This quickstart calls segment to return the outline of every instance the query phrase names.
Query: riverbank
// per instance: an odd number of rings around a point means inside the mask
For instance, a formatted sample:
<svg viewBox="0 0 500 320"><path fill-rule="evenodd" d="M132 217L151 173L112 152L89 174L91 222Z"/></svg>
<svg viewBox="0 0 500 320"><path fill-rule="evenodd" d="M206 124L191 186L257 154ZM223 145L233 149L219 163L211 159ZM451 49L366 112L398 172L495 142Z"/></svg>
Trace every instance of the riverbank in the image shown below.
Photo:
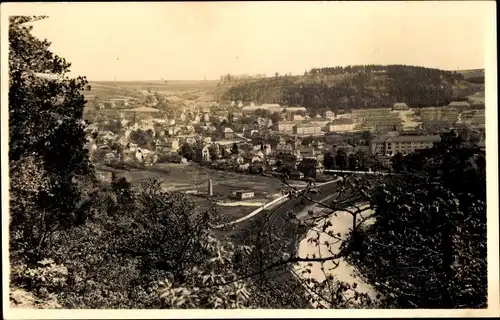
<svg viewBox="0 0 500 320"><path fill-rule="evenodd" d="M338 210L327 218L321 220L314 225L300 241L297 247L298 256L303 258L326 257L337 254L340 250L341 243L345 240L352 227L352 215L345 210ZM293 271L298 277L302 279L307 289L312 289L315 282L322 282L329 276L333 276L335 280L341 281L352 285L356 283L357 292L368 294L372 300L375 300L377 293L374 287L366 283L360 278L356 274L354 267L350 265L342 258L335 260L336 266L333 261L319 262L299 262L293 266ZM324 212L324 208L318 205L305 207L296 217L302 220L309 218L311 212L314 215L319 215ZM373 212L367 205L363 205L358 208L351 207L346 210L352 211L359 209L361 212L357 220L359 222L370 216ZM353 292L348 291L345 293L346 298L353 296ZM327 234L332 231L340 240L334 238ZM336 307L328 305L326 302L322 304L329 308ZM372 219L367 219L363 223L371 223ZM315 280L313 283L309 283L308 279ZM319 245L312 240L319 240ZM303 272L308 268L311 272ZM324 227L329 222L330 226ZM318 304L314 301L313 306Z"/></svg>

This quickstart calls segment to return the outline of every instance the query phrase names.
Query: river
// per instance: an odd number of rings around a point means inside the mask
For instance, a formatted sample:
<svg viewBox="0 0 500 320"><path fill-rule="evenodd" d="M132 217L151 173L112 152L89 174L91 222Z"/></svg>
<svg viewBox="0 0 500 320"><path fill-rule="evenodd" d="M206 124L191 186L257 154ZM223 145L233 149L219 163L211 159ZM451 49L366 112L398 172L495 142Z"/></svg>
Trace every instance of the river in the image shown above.
<svg viewBox="0 0 500 320"><path fill-rule="evenodd" d="M334 239L322 230L327 219L333 224L325 231L334 230L335 234L340 233L343 240L352 226L352 216L348 211L337 211L328 218L320 221L310 230L306 236L300 243L298 249L298 253L299 257L312 257L313 253L316 257L327 257L337 253L340 248L340 242ZM323 281L327 275L332 275L337 279L351 284L356 283L358 291L368 293L373 300L377 294L372 286L364 282L358 277L354 275L355 269L343 259L338 259L339 266L333 269L334 265L332 261L323 262L324 271L322 271L320 262L300 262L294 266L294 270L297 275L303 279L312 278L318 281ZM313 205L306 208L296 215L298 219L307 219L311 210L316 214L326 210L318 205ZM374 212L366 205L362 205L358 207L363 210L358 219L361 220ZM319 233L320 245L307 241L310 239L316 239ZM311 273L305 273L301 272L307 267L311 269ZM372 223L372 219L368 219L364 223ZM325 245L325 241L329 241L329 245ZM347 210L356 210L356 208L350 208ZM306 286L312 286L312 284L306 284ZM325 305L331 308L332 306Z"/></svg>

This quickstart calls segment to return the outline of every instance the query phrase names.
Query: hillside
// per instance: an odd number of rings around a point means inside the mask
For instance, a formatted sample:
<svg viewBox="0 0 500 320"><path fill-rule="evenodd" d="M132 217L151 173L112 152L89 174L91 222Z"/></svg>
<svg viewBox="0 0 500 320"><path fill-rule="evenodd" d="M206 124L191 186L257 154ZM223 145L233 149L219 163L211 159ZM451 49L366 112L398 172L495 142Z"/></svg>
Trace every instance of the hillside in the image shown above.
<svg viewBox="0 0 500 320"><path fill-rule="evenodd" d="M456 71L459 73L463 75L465 80L472 83L477 83L484 84L485 82L485 74L484 69L471 69L467 70L462 70Z"/></svg>
<svg viewBox="0 0 500 320"><path fill-rule="evenodd" d="M161 81L90 81L91 90L83 92L86 95L94 95L100 100L104 100L118 97L129 96L138 98L143 97L143 93L148 91L157 93L168 96L173 95L178 95L185 96L184 99L196 99L199 97L205 96L213 91L217 84L217 81L211 80L195 80L191 81L173 80L166 81ZM205 97L206 99L210 97Z"/></svg>
<svg viewBox="0 0 500 320"><path fill-rule="evenodd" d="M422 67L399 65L369 65L367 66L355 66L312 69L306 72L301 76L279 76L236 83L228 87L219 95L223 99L232 100L253 101L259 103L278 103L286 105L303 106L313 111L319 111L327 109L334 110L342 109L347 110L362 108L388 107L397 102L404 102L413 107L431 106L448 104L451 100L465 100L466 97L484 89L484 85L467 81L466 77L460 73Z"/></svg>

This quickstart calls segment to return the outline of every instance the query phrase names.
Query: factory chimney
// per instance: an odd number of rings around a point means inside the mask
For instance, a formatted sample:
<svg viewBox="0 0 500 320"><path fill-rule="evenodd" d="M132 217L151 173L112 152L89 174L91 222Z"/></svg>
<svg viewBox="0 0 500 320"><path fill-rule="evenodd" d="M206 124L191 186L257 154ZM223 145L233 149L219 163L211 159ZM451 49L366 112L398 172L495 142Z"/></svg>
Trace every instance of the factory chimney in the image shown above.
<svg viewBox="0 0 500 320"><path fill-rule="evenodd" d="M208 182L208 194L209 196L213 196L213 190L212 179L209 179Z"/></svg>

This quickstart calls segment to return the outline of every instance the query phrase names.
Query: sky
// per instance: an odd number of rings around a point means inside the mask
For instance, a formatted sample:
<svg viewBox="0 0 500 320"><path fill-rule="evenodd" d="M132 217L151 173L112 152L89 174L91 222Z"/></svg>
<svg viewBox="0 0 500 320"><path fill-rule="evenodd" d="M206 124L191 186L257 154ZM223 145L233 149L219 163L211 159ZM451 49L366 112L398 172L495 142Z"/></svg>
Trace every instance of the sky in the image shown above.
<svg viewBox="0 0 500 320"><path fill-rule="evenodd" d="M494 27L494 3L477 1L407 2L386 2L380 3L350 2L298 2L212 2L86 3L9 3L8 14L48 15L49 19L34 23L34 35L52 42L51 50L72 63L71 75L85 75L90 80L116 80L120 81L169 79L174 80L218 79L223 74L253 74L262 73L273 76L275 72L298 74L315 67L340 66L362 64L409 64L450 70L484 68L486 28Z"/></svg>

